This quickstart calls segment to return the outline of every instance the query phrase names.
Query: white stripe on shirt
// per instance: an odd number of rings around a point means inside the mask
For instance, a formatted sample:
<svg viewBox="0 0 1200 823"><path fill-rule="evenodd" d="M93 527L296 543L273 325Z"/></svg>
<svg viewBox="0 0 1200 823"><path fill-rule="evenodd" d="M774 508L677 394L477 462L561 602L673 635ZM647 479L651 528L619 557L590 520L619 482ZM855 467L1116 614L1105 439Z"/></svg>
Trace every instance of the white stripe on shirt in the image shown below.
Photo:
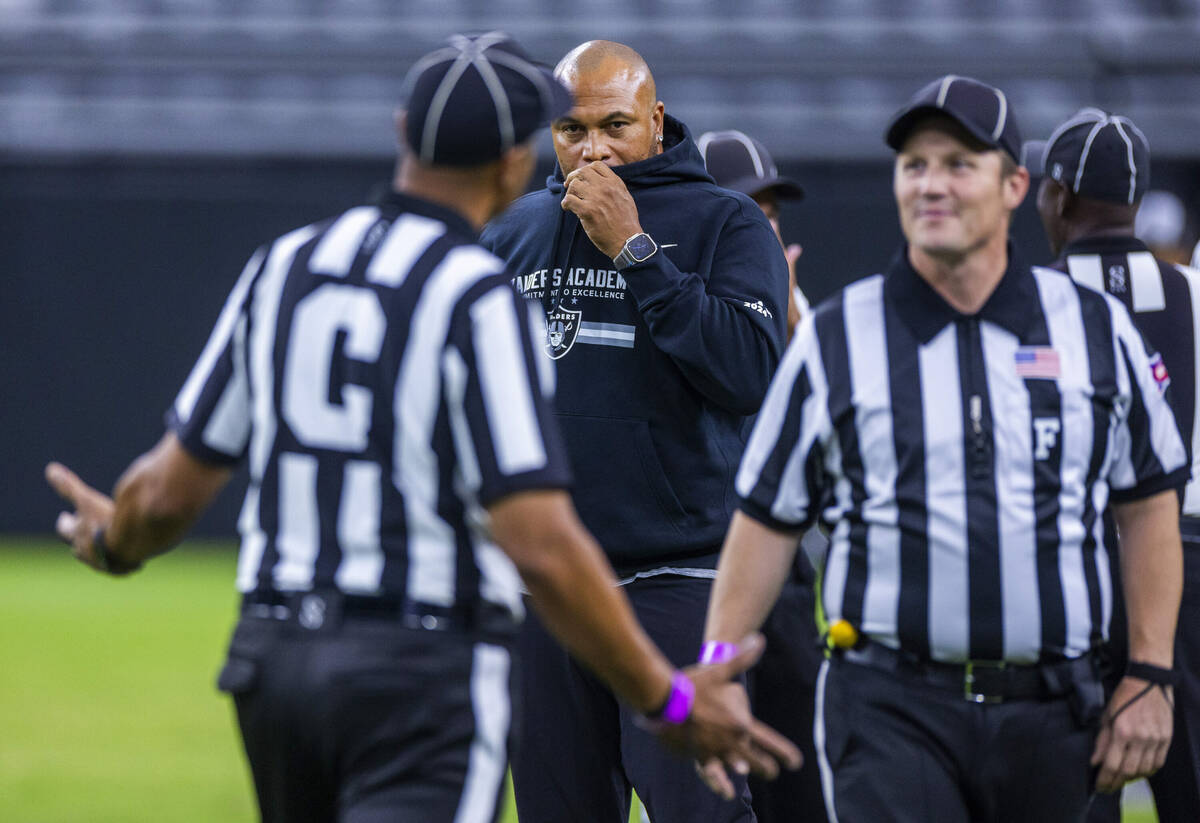
<svg viewBox="0 0 1200 823"><path fill-rule="evenodd" d="M951 323L919 350L919 363L924 441L929 579L928 628L931 653L934 658L961 659L967 655L969 647L968 603L969 585L967 558L967 508L961 387L957 365L958 351L955 327Z"/></svg>
<svg viewBox="0 0 1200 823"><path fill-rule="evenodd" d="M441 389L438 370L428 367L439 360L450 326L451 314L460 297L485 274L500 270L499 261L478 247L465 246L451 250L428 279L414 309L409 343L405 349L395 389L394 411L397 420L393 464L393 482L403 495L408 527L408 591L411 598L432 604L449 605L454 603L456 561L453 528L437 515L439 457L431 445Z"/></svg>
<svg viewBox="0 0 1200 823"><path fill-rule="evenodd" d="M439 221L423 216L407 213L400 216L391 227L378 250L369 262L366 273L369 281L395 288L402 284L417 261L437 239L444 235L447 226Z"/></svg>
<svg viewBox="0 0 1200 823"><path fill-rule="evenodd" d="M1086 652L1090 646L1091 612L1084 566L1083 544L1087 536L1083 526L1086 490L1083 484L1092 456L1093 438L1090 367L1079 295L1072 281L1058 272L1036 269L1034 274L1043 306L1048 307L1046 320L1050 341L1059 358L1061 376L1055 381L1061 397L1061 417L1066 422L1059 434L1061 441L1060 476L1062 490L1058 499L1059 569L1066 623L1066 655L1073 656Z"/></svg>
<svg viewBox="0 0 1200 823"><path fill-rule="evenodd" d="M339 217L333 226L329 228L314 249L309 262L309 269L312 273L342 278L346 277L362 245L364 237L369 229L379 220L380 212L376 207L360 206L349 210Z"/></svg>
<svg viewBox="0 0 1200 823"><path fill-rule="evenodd" d="M981 331L993 420L1004 418L1011 422L1011 435L995 443L995 480L997 491L998 527L1003 617L1004 659L1012 661L1037 662L1042 643L1038 579L1034 487L1034 445L1031 441L1032 421L1029 393L1014 367L1019 340L1006 330L991 324L982 324Z"/></svg>
<svg viewBox="0 0 1200 823"><path fill-rule="evenodd" d="M900 533L898 527L899 512L895 502L897 469L891 411L891 394L882 297L884 281L880 278L869 278L847 287L844 294L845 325L859 333L847 336L851 388L851 402L856 410L855 427L864 474L866 497L862 505L862 516L867 528L868 564L864 594L862 630L883 642L894 641L900 582Z"/></svg>
<svg viewBox="0 0 1200 823"><path fill-rule="evenodd" d="M546 455L529 385L524 376L522 344L512 289L507 284L479 297L471 306L471 312L477 368L489 427L500 471L507 476L542 467L546 462Z"/></svg>
<svg viewBox="0 0 1200 823"><path fill-rule="evenodd" d="M210 376L220 356L230 342L239 315L245 303L250 286L258 272L264 252L260 249L248 261L226 302L202 353L177 397L175 404L175 413L182 422L190 419L203 388Z"/></svg>

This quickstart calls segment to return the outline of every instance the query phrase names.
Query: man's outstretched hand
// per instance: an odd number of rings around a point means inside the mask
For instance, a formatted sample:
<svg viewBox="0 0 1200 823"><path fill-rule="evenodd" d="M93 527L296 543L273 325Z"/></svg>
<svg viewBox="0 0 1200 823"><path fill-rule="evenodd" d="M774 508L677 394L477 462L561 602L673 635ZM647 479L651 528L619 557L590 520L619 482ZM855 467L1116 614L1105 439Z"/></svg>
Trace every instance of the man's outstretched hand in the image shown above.
<svg viewBox="0 0 1200 823"><path fill-rule="evenodd" d="M744 775L751 772L769 779L777 776L780 766L793 770L800 767L802 759L799 749L785 737L752 716L745 687L735 679L757 662L765 645L762 635L754 633L738 644L738 652L726 661L714 664L696 664L683 670L695 687L695 697L691 714L684 724L676 726L664 725L655 729L661 741L676 752L693 757L703 766L701 773L710 789L728 800L734 798L734 788L725 768Z"/></svg>
<svg viewBox="0 0 1200 823"><path fill-rule="evenodd" d="M114 504L111 498L88 485L72 471L61 463L51 462L45 467L45 478L58 494L72 506L74 510L60 512L56 521L56 530L59 536L71 546L73 555L82 562L99 571L111 572L94 547L94 538L97 531L106 527L112 520Z"/></svg>

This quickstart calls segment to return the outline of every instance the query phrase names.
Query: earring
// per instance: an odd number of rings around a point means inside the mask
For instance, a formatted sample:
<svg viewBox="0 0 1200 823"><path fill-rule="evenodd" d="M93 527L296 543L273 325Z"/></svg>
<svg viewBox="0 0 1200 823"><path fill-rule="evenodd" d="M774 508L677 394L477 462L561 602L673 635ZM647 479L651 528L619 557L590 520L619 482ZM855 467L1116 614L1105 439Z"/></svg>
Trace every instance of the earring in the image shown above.
<svg viewBox="0 0 1200 823"><path fill-rule="evenodd" d="M661 143L663 142L663 138L662 134L657 134L656 136L657 142Z"/></svg>

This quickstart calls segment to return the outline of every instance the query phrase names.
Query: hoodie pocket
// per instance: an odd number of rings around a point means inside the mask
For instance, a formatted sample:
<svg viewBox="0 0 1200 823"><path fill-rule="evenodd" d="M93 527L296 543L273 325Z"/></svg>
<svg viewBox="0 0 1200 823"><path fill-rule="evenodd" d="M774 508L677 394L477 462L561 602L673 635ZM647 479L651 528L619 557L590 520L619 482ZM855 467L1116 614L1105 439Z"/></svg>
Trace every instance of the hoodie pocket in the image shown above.
<svg viewBox="0 0 1200 823"><path fill-rule="evenodd" d="M647 421L638 419L606 418L560 413L559 418L575 478L573 497L583 520L590 530L603 540L603 534L628 533L628 527L643 528L664 521L681 534L685 512L671 485L655 448Z"/></svg>

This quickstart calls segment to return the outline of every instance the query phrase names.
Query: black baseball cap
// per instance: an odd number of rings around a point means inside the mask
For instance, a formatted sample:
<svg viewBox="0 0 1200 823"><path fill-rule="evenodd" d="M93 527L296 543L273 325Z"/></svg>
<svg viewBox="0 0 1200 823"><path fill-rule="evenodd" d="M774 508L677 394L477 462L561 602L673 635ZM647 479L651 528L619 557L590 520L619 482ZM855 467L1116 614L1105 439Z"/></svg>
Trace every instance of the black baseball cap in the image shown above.
<svg viewBox="0 0 1200 823"><path fill-rule="evenodd" d="M1048 176L1081 197L1131 205L1139 201L1148 188L1150 180L1150 163L1148 141L1140 129L1127 117L1111 114L1097 108L1088 107L1080 110L1057 127L1046 141L1031 141L1025 144L1026 164L1032 173Z"/></svg>
<svg viewBox="0 0 1200 823"><path fill-rule="evenodd" d="M456 166L482 165L500 157L505 151L527 139L539 128L568 111L573 105L571 94L547 67L533 62L511 36L496 30L484 34L452 34L445 46L423 57L410 69L405 81L407 112L404 142L425 165Z"/></svg>
<svg viewBox="0 0 1200 823"><path fill-rule="evenodd" d="M698 138L697 146L704 160L707 170L719 186L753 196L769 190L781 199L799 200L804 197L804 190L794 181L779 176L774 162L762 143L738 130L708 131Z"/></svg>
<svg viewBox="0 0 1200 823"><path fill-rule="evenodd" d="M885 136L886 144L898 152L914 127L923 119L931 114L941 113L955 120L973 137L988 147L1005 151L1015 162L1020 163L1021 136L1015 119L1004 93L999 89L972 78L953 75L947 75L926 85L894 116Z"/></svg>

